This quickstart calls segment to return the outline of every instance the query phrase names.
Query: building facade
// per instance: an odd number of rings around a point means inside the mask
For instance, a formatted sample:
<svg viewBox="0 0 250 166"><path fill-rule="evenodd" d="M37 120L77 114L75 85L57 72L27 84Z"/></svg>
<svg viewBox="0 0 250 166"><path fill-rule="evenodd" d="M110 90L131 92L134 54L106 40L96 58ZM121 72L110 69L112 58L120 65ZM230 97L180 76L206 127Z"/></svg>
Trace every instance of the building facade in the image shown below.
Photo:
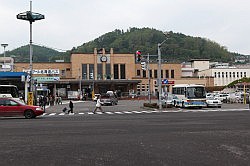
<svg viewBox="0 0 250 166"><path fill-rule="evenodd" d="M59 95L65 98L69 98L69 94L87 94L87 96L91 97L93 92L96 93L105 93L108 91L116 91L119 96L128 96L133 94L148 95L150 91L153 95L157 94L158 88L158 71L158 66L157 62L150 62L147 70L142 70L140 62L137 62L134 54L115 54L112 48L109 50L102 49L100 50L94 49L93 53L72 53L71 56L70 62L33 63L33 79L35 80L37 88L48 87L53 95ZM213 86L213 78L208 77L186 76L182 76L182 65L178 63L168 63L162 62L161 69L162 92L172 92L172 86L176 84L201 84L207 86ZM22 72L24 71L29 73L29 63L14 63L14 71L18 72Z"/></svg>

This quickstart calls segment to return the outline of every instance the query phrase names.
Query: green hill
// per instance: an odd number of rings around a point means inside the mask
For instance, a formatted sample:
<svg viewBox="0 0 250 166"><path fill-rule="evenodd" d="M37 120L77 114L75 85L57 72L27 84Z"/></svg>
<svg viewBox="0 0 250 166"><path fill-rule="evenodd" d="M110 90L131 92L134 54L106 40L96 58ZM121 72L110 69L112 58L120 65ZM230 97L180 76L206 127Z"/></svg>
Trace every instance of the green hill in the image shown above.
<svg viewBox="0 0 250 166"><path fill-rule="evenodd" d="M112 32L107 33L94 40L84 44L76 48L73 52L79 52L88 53L93 51L93 48L104 48L108 49L113 48L115 53L134 53L138 50L141 50L143 54L157 54L157 44L165 40L166 38L162 31L154 30L156 29L144 28L140 29L136 28L132 28L124 32L120 30L116 30ZM213 61L217 61L228 62L232 61L233 57L232 53L228 52L226 48L214 42L204 38L187 36L181 33L177 33L169 32L167 41L163 44L161 48L162 58L168 61L179 62L188 61L191 59L209 59Z"/></svg>
<svg viewBox="0 0 250 166"><path fill-rule="evenodd" d="M166 38L162 31L150 28L130 28L125 32L122 30L116 30L107 33L97 38L92 41L85 43L66 52L59 52L55 50L44 47L34 46L34 62L53 62L57 59L64 59L66 62L70 60L70 53L93 53L94 48L105 48L107 51L113 48L115 53L134 53L138 50L141 50L144 55L148 54L155 55L157 54L157 44L165 40ZM180 33L169 32L167 37L167 41L161 46L162 59L171 62L179 62L188 61L191 59L209 59L212 61L229 62L233 62L235 55L240 56L245 56L243 55L229 52L226 47L222 46L215 42L205 38L188 36ZM7 52L7 55L15 55L16 62L29 62L29 45L18 48L12 51Z"/></svg>

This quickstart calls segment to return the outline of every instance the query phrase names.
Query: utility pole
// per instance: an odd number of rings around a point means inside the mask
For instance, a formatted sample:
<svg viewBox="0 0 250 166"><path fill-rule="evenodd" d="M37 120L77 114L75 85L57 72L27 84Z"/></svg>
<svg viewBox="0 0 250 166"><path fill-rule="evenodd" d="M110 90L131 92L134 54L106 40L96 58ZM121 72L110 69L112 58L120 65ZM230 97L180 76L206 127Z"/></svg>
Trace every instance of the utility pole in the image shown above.
<svg viewBox="0 0 250 166"><path fill-rule="evenodd" d="M162 109L162 103L161 99L162 95L162 87L161 72L161 45L165 43L167 40L166 38L162 43L158 43L158 69L157 73L158 77L158 93L159 91L158 101L159 109ZM168 33L164 33L164 34L167 38Z"/></svg>
<svg viewBox="0 0 250 166"><path fill-rule="evenodd" d="M150 74L150 70L149 63L150 65L149 58L149 52L147 58L147 62L148 76L148 88L149 86L148 90L148 95L149 103L151 103L151 88L150 85L151 86L150 82L151 82Z"/></svg>
<svg viewBox="0 0 250 166"><path fill-rule="evenodd" d="M6 54L5 48L9 45L7 44L1 44L1 45L4 49L4 66L3 64L4 68L4 72L6 72L5 60Z"/></svg>

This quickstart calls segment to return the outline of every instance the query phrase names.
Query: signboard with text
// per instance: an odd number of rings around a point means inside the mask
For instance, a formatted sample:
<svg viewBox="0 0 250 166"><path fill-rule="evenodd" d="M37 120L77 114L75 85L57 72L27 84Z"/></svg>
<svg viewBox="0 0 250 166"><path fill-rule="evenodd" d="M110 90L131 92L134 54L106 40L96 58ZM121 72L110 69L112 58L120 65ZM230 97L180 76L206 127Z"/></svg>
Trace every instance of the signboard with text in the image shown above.
<svg viewBox="0 0 250 166"><path fill-rule="evenodd" d="M33 69L32 75L33 74L55 74L59 75L60 74L60 70L58 69ZM31 73L30 72L30 70L23 70L23 72Z"/></svg>

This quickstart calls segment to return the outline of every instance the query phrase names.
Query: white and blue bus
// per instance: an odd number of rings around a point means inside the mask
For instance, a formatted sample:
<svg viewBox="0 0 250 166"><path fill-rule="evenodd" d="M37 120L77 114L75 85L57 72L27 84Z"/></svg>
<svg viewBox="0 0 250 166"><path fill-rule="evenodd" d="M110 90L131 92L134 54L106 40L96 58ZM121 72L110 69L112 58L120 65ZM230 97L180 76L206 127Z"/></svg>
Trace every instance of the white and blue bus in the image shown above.
<svg viewBox="0 0 250 166"><path fill-rule="evenodd" d="M206 93L205 88L203 85L193 84L180 84L178 85L174 85L172 91L173 96L174 94L174 106L186 108L189 107L197 107L199 108L206 107Z"/></svg>

